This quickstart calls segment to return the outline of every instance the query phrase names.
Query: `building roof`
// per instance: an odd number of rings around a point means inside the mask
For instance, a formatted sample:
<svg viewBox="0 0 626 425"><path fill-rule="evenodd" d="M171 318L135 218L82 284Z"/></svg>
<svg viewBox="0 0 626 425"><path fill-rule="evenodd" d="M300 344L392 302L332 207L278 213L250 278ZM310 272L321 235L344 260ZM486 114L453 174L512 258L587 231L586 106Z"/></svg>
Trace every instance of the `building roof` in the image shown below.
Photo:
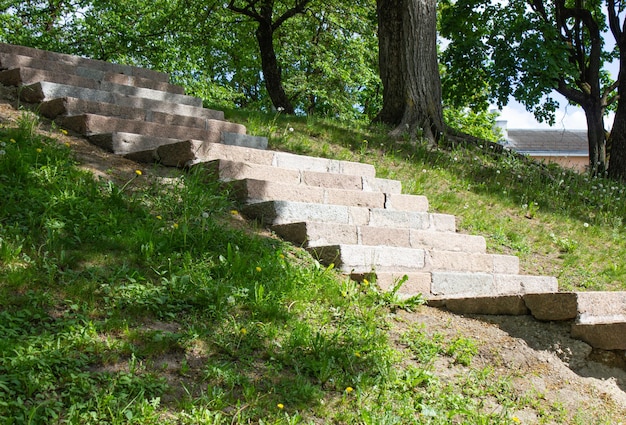
<svg viewBox="0 0 626 425"><path fill-rule="evenodd" d="M561 129L557 130L535 129L507 129L505 139L504 145L520 153L535 156L588 156L588 142L586 130L567 130Z"/></svg>

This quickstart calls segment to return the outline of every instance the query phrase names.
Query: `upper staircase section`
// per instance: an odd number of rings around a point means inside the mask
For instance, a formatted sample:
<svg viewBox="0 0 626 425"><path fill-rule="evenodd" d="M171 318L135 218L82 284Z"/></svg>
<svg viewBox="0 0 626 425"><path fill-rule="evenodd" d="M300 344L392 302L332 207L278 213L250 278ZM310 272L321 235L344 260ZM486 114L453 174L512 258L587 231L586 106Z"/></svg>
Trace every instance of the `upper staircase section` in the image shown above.
<svg viewBox="0 0 626 425"><path fill-rule="evenodd" d="M202 100L185 94L183 88L170 84L169 75L145 69L0 43L0 84L17 86L20 99L57 124L85 136L93 143L112 152L140 162L157 162L165 166L200 167L207 177L221 181L240 204L244 215L261 223L286 240L303 247L325 265L333 265L352 280L376 282L383 290L394 289L401 296L423 295L430 304L469 314L532 314L539 320L572 320L572 334L597 348L626 350L626 293L559 293L556 278L521 274L518 257L488 253L484 237L457 233L455 216L430 211L427 197L402 193L400 181L378 178L374 166L351 161L341 161L266 150L268 139L248 135L244 125L225 121L223 112L203 108Z"/></svg>

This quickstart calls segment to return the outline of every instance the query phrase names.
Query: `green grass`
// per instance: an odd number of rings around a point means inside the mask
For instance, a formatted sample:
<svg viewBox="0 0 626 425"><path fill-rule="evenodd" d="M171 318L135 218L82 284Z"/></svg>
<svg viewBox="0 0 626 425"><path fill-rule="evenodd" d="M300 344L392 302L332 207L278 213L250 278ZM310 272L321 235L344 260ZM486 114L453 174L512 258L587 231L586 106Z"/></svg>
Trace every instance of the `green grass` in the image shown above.
<svg viewBox="0 0 626 425"><path fill-rule="evenodd" d="M225 193L198 172L181 175L175 185L164 185L140 172L119 185L79 170L68 147L37 133L37 122L25 114L16 126L0 128L0 406L0 424L34 424L66 423L87 424L357 423L370 424L425 423L513 424L516 411L529 408L542 412L547 421L575 417L514 388L509 377L471 366L480 343L464 335L427 334L424 328L409 328L398 344L389 338L392 312L401 308L415 308L420 301L404 302L369 285L352 283L296 248L243 227ZM491 250L519 254L527 265L539 264L547 272L558 271L561 281L573 288L619 288L623 267L613 263L623 248L622 205L616 199L623 187L601 180L586 183L583 178L553 168L541 173L509 157L499 159L477 148L438 151L385 140L383 130L353 129L331 122L239 113L230 119L246 122L253 134L269 134L273 148L374 163L384 176L402 180L407 191L427 194L435 210L460 215L462 229L487 236ZM433 363L438 359L463 368L463 373L445 378L436 375ZM611 411L594 413L594 423L612 423ZM597 198L591 187L602 183L608 191ZM503 173L522 177L504 178Z"/></svg>

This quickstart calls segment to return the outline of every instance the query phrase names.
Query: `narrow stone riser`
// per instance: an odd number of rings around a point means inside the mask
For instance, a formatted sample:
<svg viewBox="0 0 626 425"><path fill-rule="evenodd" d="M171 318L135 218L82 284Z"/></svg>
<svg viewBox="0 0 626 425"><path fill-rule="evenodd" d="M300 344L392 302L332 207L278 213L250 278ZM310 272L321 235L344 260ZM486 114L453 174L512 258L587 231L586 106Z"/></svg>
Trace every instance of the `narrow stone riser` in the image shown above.
<svg viewBox="0 0 626 425"><path fill-rule="evenodd" d="M125 74L79 66L71 65L56 61L45 60L26 56L3 53L0 53L0 69L5 70L21 68L28 68L42 70L68 76L72 75L83 78L118 84L145 88L179 94L184 94L183 87L170 84L169 83Z"/></svg>
<svg viewBox="0 0 626 425"><path fill-rule="evenodd" d="M233 132L238 132L244 134L246 130L244 126L223 121L211 121L212 125L210 130L206 130L186 127L160 124L148 122L118 119L118 118L101 116L97 115L86 114L77 116L61 117L55 121L61 126L86 136L104 133L118 132L131 133L150 136L179 139L190 138L218 143L221 139L220 132L224 131Z"/></svg>
<svg viewBox="0 0 626 425"><path fill-rule="evenodd" d="M383 209L371 209L360 207L281 201L270 201L253 204L243 205L241 210L244 215L250 218L256 219L268 226L304 222L324 222L342 225L349 225L372 226L390 228L408 228L420 230L427 230L445 232L456 232L455 217L451 215L421 212L404 212L399 216L397 211L391 211ZM389 219L389 214L398 220ZM384 223L382 227L379 223Z"/></svg>
<svg viewBox="0 0 626 425"><path fill-rule="evenodd" d="M519 272L519 261L517 257L485 254L476 254L383 246L345 245L332 245L334 246L313 247L308 249L320 262L326 265L334 264L337 269L345 273L367 273L372 271L383 272L434 272L438 271L447 272L470 272L468 276L479 277L478 273L495 274L503 274L514 275ZM437 294L434 276L433 278L433 293Z"/></svg>
<svg viewBox="0 0 626 425"><path fill-rule="evenodd" d="M169 80L169 75L164 73L143 68L126 65L121 65L99 60L90 59L72 55L53 52L22 46L0 43L0 52L8 54L25 56L53 62L57 62L78 67L83 67L108 72L119 73L167 83Z"/></svg>
<svg viewBox="0 0 626 425"><path fill-rule="evenodd" d="M311 222L302 222L272 226L272 230L283 239L305 247L312 247L328 245L349 244L356 244L374 246L378 245L387 246L441 250L474 253L486 253L486 242L483 237L447 232L428 231L404 228L382 228L367 226L345 225L338 225L333 223Z"/></svg>
<svg viewBox="0 0 626 425"><path fill-rule="evenodd" d="M566 292L550 294L544 294L540 296L528 296L526 302L532 312L533 316L539 320L567 320L574 319L582 315L597 316L626 315L626 291L621 291L617 292Z"/></svg>
<svg viewBox="0 0 626 425"><path fill-rule="evenodd" d="M142 121L156 123L163 125L169 125L195 128L208 131L217 126L223 125L220 120L186 116L176 115L137 108L120 106L115 104L91 102L73 98L61 98L51 101L42 103L39 108L39 112L44 116L51 119L62 118L68 116L97 115L126 120Z"/></svg>
<svg viewBox="0 0 626 425"><path fill-rule="evenodd" d="M201 99L185 95L138 87L117 84L110 82L89 79L72 75L58 74L41 70L25 68L0 71L0 83L5 85L22 86L31 85L40 82L48 82L109 92L127 96L141 97L145 98L178 103L191 106L201 107L202 103Z"/></svg>
<svg viewBox="0 0 626 425"><path fill-rule="evenodd" d="M118 107L143 109L175 115L201 117L203 118L223 120L224 116L223 112L206 109L200 107L176 103L166 100L158 100L139 97L128 96L105 91L48 82L41 82L26 86L23 86L20 90L20 98L24 101L30 103L50 102L60 98L68 98L91 102L117 105ZM51 110L50 114L59 113ZM59 104L53 104L51 107Z"/></svg>

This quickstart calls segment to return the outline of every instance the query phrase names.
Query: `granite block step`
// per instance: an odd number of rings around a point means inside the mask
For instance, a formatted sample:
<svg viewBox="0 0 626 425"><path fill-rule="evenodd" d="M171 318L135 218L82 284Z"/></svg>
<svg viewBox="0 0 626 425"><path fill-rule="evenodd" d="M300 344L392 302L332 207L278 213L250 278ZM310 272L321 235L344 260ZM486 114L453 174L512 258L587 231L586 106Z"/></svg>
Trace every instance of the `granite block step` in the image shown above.
<svg viewBox="0 0 626 425"><path fill-rule="evenodd" d="M203 129L172 125L168 125L151 122L137 121L91 114L84 114L75 116L59 117L54 121L62 127L69 129L86 136L97 134L120 132L121 133L132 133L147 136L152 136L164 138L181 139L188 137L201 140L219 143L221 139L221 131L244 133L247 131L243 125L215 120L210 120L210 125L209 129Z"/></svg>
<svg viewBox="0 0 626 425"><path fill-rule="evenodd" d="M259 187L258 181L272 182L267 185L266 189L280 194L282 189L286 193L290 193L291 188L285 185L304 187L330 189L323 192L324 197L332 201L335 197L332 189L347 191L354 191L367 200L376 199L377 203L370 205L375 207L400 208L410 211L428 211L428 202L426 197L422 196L395 194L385 194L383 198L374 194L382 192L373 191L368 184L368 179L360 176L327 172L308 171L292 168L284 168L268 165L262 165L249 162L232 161L224 159L220 159L205 163L204 167L218 179L225 182L240 181L248 182L240 184L246 186L244 190L249 197L247 201L252 202L256 200L270 200L265 197L256 198L257 193L249 193ZM345 202L350 201L352 194L346 194ZM283 198L287 200L300 200Z"/></svg>
<svg viewBox="0 0 626 425"><path fill-rule="evenodd" d="M144 109L120 106L116 104L92 102L74 98L59 98L51 101L45 102L39 105L39 112L47 118L54 119L66 116L72 116L88 114L139 121L158 123L164 125L170 125L187 127L208 130L214 127L217 123L221 124L225 121L199 117L185 116L153 111Z"/></svg>
<svg viewBox="0 0 626 425"><path fill-rule="evenodd" d="M30 103L37 103L51 101L60 98L73 98L91 102L115 104L121 107L137 108L177 115L201 117L212 119L224 120L224 112L207 109L198 106L194 106L175 103L167 100L158 100L124 95L113 92L48 82L39 82L34 84L22 87L20 91L20 96L23 101Z"/></svg>
<svg viewBox="0 0 626 425"><path fill-rule="evenodd" d="M379 226L375 223L384 223L389 228L408 228L448 232L456 232L455 217L451 215L422 212L403 212L399 215L397 211L374 208L359 207L340 205L308 203L277 200L242 205L241 212L247 217L256 219L267 226L308 221L325 222L340 224L369 225Z"/></svg>
<svg viewBox="0 0 626 425"><path fill-rule="evenodd" d="M181 86L173 85L169 83L141 77L79 66L72 65L56 61L52 61L26 56L4 53L0 53L0 69L4 70L20 68L27 68L43 70L66 75L73 75L84 78L118 84L145 88L179 94L184 94L184 88Z"/></svg>
<svg viewBox="0 0 626 425"><path fill-rule="evenodd" d="M263 180L245 179L243 180L233 181L228 184L232 196L239 200L249 203L256 203L275 200L309 203L339 205L369 208L385 208L385 195L380 192L370 192L324 188L284 183Z"/></svg>
<svg viewBox="0 0 626 425"><path fill-rule="evenodd" d="M472 254L461 252L456 252L385 246L354 245L344 244L342 245L330 245L311 247L306 249L322 263L326 265L334 264L336 268L345 273L392 272L433 272L432 293L436 295L445 293L454 283L449 275L433 273L438 271L445 272L465 272L470 278L479 277L481 282L487 277L491 279L491 292L496 284L493 278L493 274L515 275L519 270L519 261L517 257L487 254Z"/></svg>
<svg viewBox="0 0 626 425"><path fill-rule="evenodd" d="M250 162L256 164L306 172L329 173L359 176L364 179L363 186L364 190L372 191L376 190L392 193L401 193L401 185L398 181L375 178L375 169L372 165L348 161L344 161L299 155L283 152L273 151L259 157L257 150L251 151L229 152L229 156L224 156L219 152L217 147L197 141L186 140L176 145L165 146L159 150L158 155L164 160L169 157L168 162L172 164L186 163L190 165L198 165L218 159L228 159L233 161ZM228 145L238 145L234 140L227 140ZM263 138L265 144L262 148L267 148L267 139Z"/></svg>
<svg viewBox="0 0 626 425"><path fill-rule="evenodd" d="M441 250L474 253L486 253L486 242L483 237L450 232L441 232L404 228L386 228L324 222L314 222L310 221L276 225L271 227L272 231L282 238L293 243L306 247L340 244L378 245Z"/></svg>
<svg viewBox="0 0 626 425"><path fill-rule="evenodd" d="M472 273L464 271L435 271L427 272L406 273L407 279L398 292L402 296L407 297L422 294L431 306L444 307L453 312L461 314L502 314L521 315L529 312L524 301L523 296L530 293L549 293L557 290L557 281L554 277L484 273ZM374 281L383 289L392 288L404 274L400 272L384 272L376 271L368 275L351 275L359 281L367 277L370 281Z"/></svg>
<svg viewBox="0 0 626 425"><path fill-rule="evenodd" d="M626 350L626 315L620 314L597 316L587 314L583 314L572 326L571 332L573 337L580 339L584 341L593 347L604 350Z"/></svg>
<svg viewBox="0 0 626 425"><path fill-rule="evenodd" d="M30 57L53 62L57 62L69 65L88 68L101 71L117 73L144 78L156 81L169 82L169 74L148 69L134 66L116 64L104 61L86 58L78 56L48 51L22 46L4 43L0 43L0 53Z"/></svg>
<svg viewBox="0 0 626 425"><path fill-rule="evenodd" d="M525 298L526 303L534 317L539 320L553 321L574 319L583 315L596 316L626 315L626 291L618 291L614 292L602 291L578 292L560 292L553 291L556 293L536 295L530 295Z"/></svg>
<svg viewBox="0 0 626 425"><path fill-rule="evenodd" d="M86 114L92 114L136 120L142 120L171 125L180 125L199 128L208 127L207 120L216 120L223 121L224 116L223 112L207 109L190 107L189 110L180 112L191 112L191 115L155 110L150 108L129 106L124 102L114 103L100 102L70 97L61 97L41 103L38 107L39 113L47 118L54 119L59 116L63 116ZM158 102L161 106L167 106L162 102ZM132 98L139 100L143 98ZM169 108L162 109L171 109L171 103Z"/></svg>
<svg viewBox="0 0 626 425"><path fill-rule="evenodd" d="M202 107L202 100L198 98L182 94L171 93L163 91L146 88L117 84L113 82L101 81L95 80L74 75L68 75L49 71L30 68L18 68L2 71L0 71L0 83L5 85L22 86L32 85L39 82L48 82L96 90L112 92L117 94L171 102L198 107ZM30 94L25 93L23 99L28 101Z"/></svg>

